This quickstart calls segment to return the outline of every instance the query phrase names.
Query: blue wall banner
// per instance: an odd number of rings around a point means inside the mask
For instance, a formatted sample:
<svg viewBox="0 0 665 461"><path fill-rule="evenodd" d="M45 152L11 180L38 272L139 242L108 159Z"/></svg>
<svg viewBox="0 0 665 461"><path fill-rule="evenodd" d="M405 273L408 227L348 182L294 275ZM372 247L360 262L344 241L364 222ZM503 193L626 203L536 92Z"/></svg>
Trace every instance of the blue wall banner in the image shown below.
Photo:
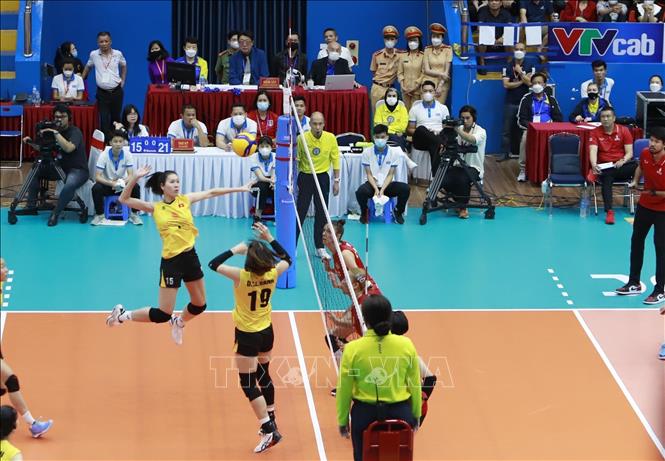
<svg viewBox="0 0 665 461"><path fill-rule="evenodd" d="M665 25L661 23L559 23L549 28L549 48L551 61L588 61L601 58L607 62L644 63L660 63L665 62L665 51L663 43L665 36Z"/></svg>

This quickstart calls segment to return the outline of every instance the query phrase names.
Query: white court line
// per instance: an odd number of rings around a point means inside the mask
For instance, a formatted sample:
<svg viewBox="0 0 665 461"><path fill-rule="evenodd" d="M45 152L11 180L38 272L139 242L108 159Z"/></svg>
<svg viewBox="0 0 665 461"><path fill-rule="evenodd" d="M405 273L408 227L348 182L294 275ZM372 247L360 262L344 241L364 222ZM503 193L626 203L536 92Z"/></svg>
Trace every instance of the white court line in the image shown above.
<svg viewBox="0 0 665 461"><path fill-rule="evenodd" d="M0 340L1 342L5 326L7 316L7 312L3 311L1 312L0 313Z"/></svg>
<svg viewBox="0 0 665 461"><path fill-rule="evenodd" d="M316 440L320 461L327 461L327 457L325 451L321 431L318 420L318 417L314 403L313 397L306 365L299 337L299 333L293 312L289 312L289 318L290 322L299 363L300 370L302 378L309 409L311 419Z"/></svg>
<svg viewBox="0 0 665 461"><path fill-rule="evenodd" d="M640 421L663 458L665 458L665 449L648 422L646 418L623 382L599 343L582 317L578 310L573 310L575 316L613 377Z"/></svg>

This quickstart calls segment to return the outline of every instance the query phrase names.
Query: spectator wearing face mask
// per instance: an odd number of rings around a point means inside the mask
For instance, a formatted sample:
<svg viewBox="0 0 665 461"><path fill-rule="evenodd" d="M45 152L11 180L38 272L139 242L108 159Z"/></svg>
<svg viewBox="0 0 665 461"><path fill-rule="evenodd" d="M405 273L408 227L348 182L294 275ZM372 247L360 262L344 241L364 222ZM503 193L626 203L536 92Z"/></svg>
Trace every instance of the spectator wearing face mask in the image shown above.
<svg viewBox="0 0 665 461"><path fill-rule="evenodd" d="M257 131L257 123L253 120L246 117L246 109L244 105L240 103L233 104L230 117L219 122L216 133L216 146L227 151L232 151L232 141L242 132L247 132L256 135Z"/></svg>
<svg viewBox="0 0 665 461"><path fill-rule="evenodd" d="M72 59L74 62L74 73L80 76L83 72L84 66L82 62L78 57L77 48L73 42L63 42L60 46L56 51L54 62L55 72L58 73L62 73L63 61L66 59Z"/></svg>
<svg viewBox="0 0 665 461"><path fill-rule="evenodd" d="M417 26L408 26L405 31L405 36L407 40L408 50L400 55L397 77L400 85L405 106L408 111L411 107L413 102L421 98L420 87L423 77L422 73L424 56L422 41L422 32Z"/></svg>
<svg viewBox="0 0 665 461"><path fill-rule="evenodd" d="M194 37L189 37L184 40L183 49L186 55L177 59L176 62L185 63L195 65L196 73L195 77L197 82L204 78L207 82L208 76L208 64L206 60L198 56L198 38Z"/></svg>
<svg viewBox="0 0 665 461"><path fill-rule="evenodd" d="M650 77L649 82L649 91L654 92L662 92L663 90L663 78L659 75L655 74Z"/></svg>
<svg viewBox="0 0 665 461"><path fill-rule="evenodd" d="M600 22L627 22L628 19L627 14L627 8L625 4L620 3L616 0L609 0L609 12L600 18Z"/></svg>
<svg viewBox="0 0 665 461"><path fill-rule="evenodd" d="M587 88L587 97L582 99L573 110L569 117L569 121L573 123L594 122L600 122L600 113L604 108L609 107L609 102L599 96L598 84L591 82Z"/></svg>
<svg viewBox="0 0 665 461"><path fill-rule="evenodd" d="M70 58L65 58L62 63L63 72L55 76L52 81L52 99L55 101L64 101L81 100L85 89L83 80L80 75L76 75L74 72L75 62Z"/></svg>
<svg viewBox="0 0 665 461"><path fill-rule="evenodd" d="M240 45L239 44L238 37L239 31L233 30L227 34L227 48L219 52L215 66L215 71L217 78L219 84L229 84L229 64L231 56L238 51Z"/></svg>
<svg viewBox="0 0 665 461"><path fill-rule="evenodd" d="M256 108L248 113L248 118L257 123L257 132L259 137L268 136L274 140L276 137L277 124L278 118L278 114L270 110L271 102L269 95L265 90L260 90L256 95L254 107Z"/></svg>
<svg viewBox="0 0 665 461"><path fill-rule="evenodd" d="M290 84L293 85L304 83L304 78L307 73L307 58L305 53L300 50L300 34L295 31L291 31L286 40L286 45L285 49L274 56L271 63L271 75L279 78L282 83L286 80L288 74L290 78Z"/></svg>
<svg viewBox="0 0 665 461"><path fill-rule="evenodd" d="M431 45L427 46L424 52L424 63L423 68L426 78L435 83L435 97L441 104L445 104L450 87L450 74L452 59L452 48L448 45L443 44L443 38L447 31L445 27L439 23L434 23L430 25L431 39Z"/></svg>
<svg viewBox="0 0 665 461"><path fill-rule="evenodd" d="M255 47L252 33L248 31L244 31L239 34L239 40L240 52L234 54L229 61L230 71L229 83L232 85L258 85L261 77L265 77L269 76L269 70L266 55L264 51Z"/></svg>
<svg viewBox="0 0 665 461"><path fill-rule="evenodd" d="M262 136L259 140L258 152L250 157L251 164L250 169L255 176L257 181L254 185L251 192L252 196L258 197L253 218L254 222L260 221L268 199L274 200L275 172L275 157L272 150L273 146L273 140L268 136Z"/></svg>
<svg viewBox="0 0 665 461"><path fill-rule="evenodd" d="M336 30L332 28L328 28L324 30L323 36L326 47L321 48L317 56L317 60L328 56L329 49L328 49L327 45L334 42L341 44L337 34ZM350 53L347 47L341 46L340 51L340 57L345 60L346 60L350 69L354 66L354 62Z"/></svg>
<svg viewBox="0 0 665 461"><path fill-rule="evenodd" d="M308 79L312 79L315 85L320 86L325 84L326 76L329 75L339 75L352 74L347 60L341 58L341 47L339 43L335 42L332 42L327 45L328 53L325 57L315 60L312 65Z"/></svg>
<svg viewBox="0 0 665 461"><path fill-rule="evenodd" d="M398 65L402 52L401 50L396 50L395 48L399 34L397 28L391 25L383 27L384 48L375 52L372 56L370 66L370 70L373 74L372 85L370 92L371 109L375 109L377 101L383 99L387 88L391 87L397 79Z"/></svg>
<svg viewBox="0 0 665 461"><path fill-rule="evenodd" d="M628 10L627 5L616 0L598 0L596 3L597 14L597 18L600 22L604 21L604 17L612 11L612 6L619 4L619 13L626 15L628 14Z"/></svg>
<svg viewBox="0 0 665 461"><path fill-rule="evenodd" d="M396 89L391 87L384 92L383 103L379 103L376 108L373 120L375 125L382 124L387 126L390 140L398 144L405 149L406 145L404 137L408 125L409 119L408 112L404 104L400 104L398 93Z"/></svg>
<svg viewBox="0 0 665 461"><path fill-rule="evenodd" d="M173 60L160 40L152 40L148 47L148 54L147 59L149 63L148 68L149 77L152 84L167 84L166 67L166 62L173 62Z"/></svg>

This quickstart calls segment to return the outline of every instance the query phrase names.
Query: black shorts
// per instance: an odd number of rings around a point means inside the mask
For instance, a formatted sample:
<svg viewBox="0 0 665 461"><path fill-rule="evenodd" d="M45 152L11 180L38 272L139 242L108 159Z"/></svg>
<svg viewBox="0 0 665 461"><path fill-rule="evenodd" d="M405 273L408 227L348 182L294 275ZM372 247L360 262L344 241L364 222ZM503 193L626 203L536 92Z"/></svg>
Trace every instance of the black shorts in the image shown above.
<svg viewBox="0 0 665 461"><path fill-rule="evenodd" d="M274 335L272 325L271 325L264 330L257 332L244 332L235 328L235 339L234 352L247 357L257 357L261 353L272 351L274 340Z"/></svg>
<svg viewBox="0 0 665 461"><path fill-rule="evenodd" d="M162 258L160 266L160 279L159 286L169 288L179 288L181 285L181 281L188 282L195 281L203 278L203 274L198 256L194 248L168 259Z"/></svg>

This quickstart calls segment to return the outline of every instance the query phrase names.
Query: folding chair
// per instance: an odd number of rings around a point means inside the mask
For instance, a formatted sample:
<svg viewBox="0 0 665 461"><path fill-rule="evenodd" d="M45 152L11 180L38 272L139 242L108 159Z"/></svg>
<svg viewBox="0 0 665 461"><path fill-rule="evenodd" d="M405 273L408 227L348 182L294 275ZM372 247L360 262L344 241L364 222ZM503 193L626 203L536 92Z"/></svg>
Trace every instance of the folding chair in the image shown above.
<svg viewBox="0 0 665 461"><path fill-rule="evenodd" d="M338 145L342 146L346 146L353 145L357 142L365 142L365 136L361 134L357 133L350 132L346 132L335 136L336 137Z"/></svg>
<svg viewBox="0 0 665 461"><path fill-rule="evenodd" d="M370 424L365 430L363 434L363 455L362 459L365 461L413 461L413 442L414 434L410 425L402 420L386 420L384 421L376 421Z"/></svg>
<svg viewBox="0 0 665 461"><path fill-rule="evenodd" d="M23 131L23 106L17 105L10 105L6 106L0 106L0 118L17 118L19 122L19 130L4 130L0 131L0 138L17 138L19 141L19 159L16 165L1 165L0 168L5 169L20 169L22 165L23 149L23 144L21 140ZM13 163L16 161L11 161L9 162Z"/></svg>
<svg viewBox="0 0 665 461"><path fill-rule="evenodd" d="M586 193L587 187L587 182L581 171L580 164L580 136L573 134L564 132L551 135L548 140L549 148L549 167L546 192L544 190L544 200L549 209L549 215L552 216L553 198L553 191L555 187L583 187L583 193Z"/></svg>

